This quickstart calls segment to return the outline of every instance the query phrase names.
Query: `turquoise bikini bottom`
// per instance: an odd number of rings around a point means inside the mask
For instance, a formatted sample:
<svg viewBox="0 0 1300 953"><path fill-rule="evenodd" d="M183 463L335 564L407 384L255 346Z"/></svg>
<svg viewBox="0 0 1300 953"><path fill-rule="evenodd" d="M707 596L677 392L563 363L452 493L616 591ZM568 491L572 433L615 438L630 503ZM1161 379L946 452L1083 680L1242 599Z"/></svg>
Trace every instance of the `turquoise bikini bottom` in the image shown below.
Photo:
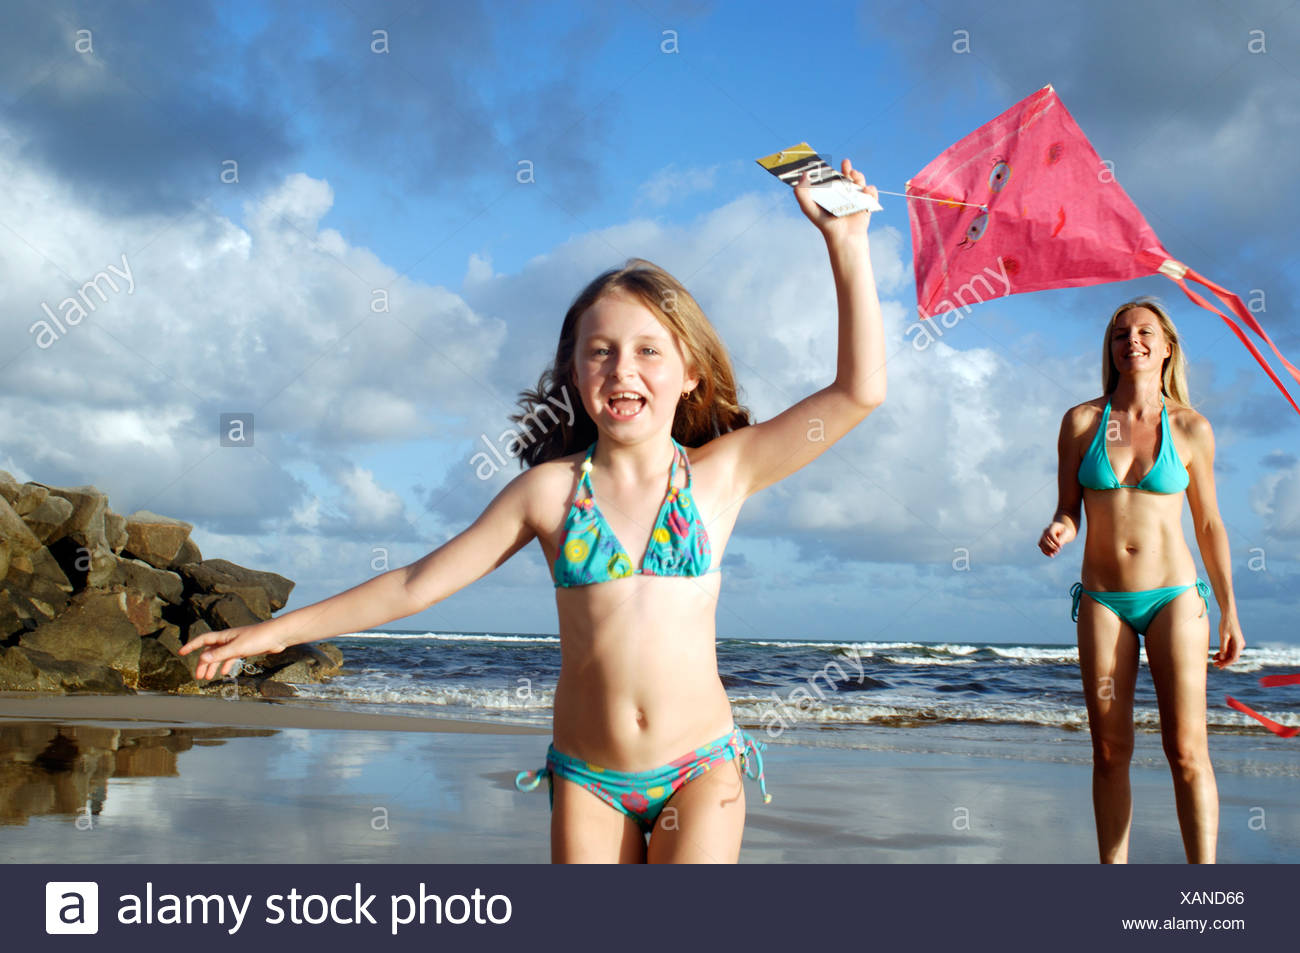
<svg viewBox="0 0 1300 953"><path fill-rule="evenodd" d="M1195 587L1201 597L1208 613L1208 599L1211 593L1209 585L1202 579L1198 577L1194 584L1128 592L1101 592L1084 590L1081 583L1075 583L1070 592L1073 599L1072 618L1077 623L1081 596L1086 594L1099 604L1109 609L1140 636L1145 634L1154 619L1167 604L1187 590Z"/></svg>
<svg viewBox="0 0 1300 953"><path fill-rule="evenodd" d="M766 745L754 741L746 732L734 727L731 732L659 768L637 772L622 772L600 767L558 751L551 744L547 753L546 766L538 771L522 771L516 776L515 785L520 791L531 791L538 786L543 776L547 778L551 804L554 800L554 780L556 776L577 784L636 821L643 832L649 832L670 798L686 783L719 765L737 759L746 776L758 781L766 804L771 798L766 791L761 749Z"/></svg>

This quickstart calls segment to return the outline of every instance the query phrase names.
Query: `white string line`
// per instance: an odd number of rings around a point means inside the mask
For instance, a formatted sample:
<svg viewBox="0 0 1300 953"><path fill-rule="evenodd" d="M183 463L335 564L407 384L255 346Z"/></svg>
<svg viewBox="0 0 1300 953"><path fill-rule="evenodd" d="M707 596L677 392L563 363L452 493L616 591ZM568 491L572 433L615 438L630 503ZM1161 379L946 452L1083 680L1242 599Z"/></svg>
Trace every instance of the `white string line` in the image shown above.
<svg viewBox="0 0 1300 953"><path fill-rule="evenodd" d="M953 199L937 198L912 194L895 192L881 189L877 189L877 193L903 197L908 199L930 201L953 205L959 205L976 208L988 211L988 206L962 202Z"/></svg>

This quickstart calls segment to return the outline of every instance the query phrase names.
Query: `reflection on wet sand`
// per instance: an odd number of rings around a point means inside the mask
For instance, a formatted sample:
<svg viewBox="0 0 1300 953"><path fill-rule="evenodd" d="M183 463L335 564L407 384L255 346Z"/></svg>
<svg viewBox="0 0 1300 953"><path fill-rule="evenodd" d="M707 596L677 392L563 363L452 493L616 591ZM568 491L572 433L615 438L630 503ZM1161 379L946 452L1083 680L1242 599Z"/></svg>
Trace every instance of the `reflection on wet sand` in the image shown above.
<svg viewBox="0 0 1300 953"><path fill-rule="evenodd" d="M178 777L177 755L197 745L220 745L225 738L276 735L276 730L216 727L109 727L94 725L62 725L50 722L12 723L0 724L0 825L25 824L30 817L44 815L77 815L87 823L102 811L108 795L108 781L113 778Z"/></svg>

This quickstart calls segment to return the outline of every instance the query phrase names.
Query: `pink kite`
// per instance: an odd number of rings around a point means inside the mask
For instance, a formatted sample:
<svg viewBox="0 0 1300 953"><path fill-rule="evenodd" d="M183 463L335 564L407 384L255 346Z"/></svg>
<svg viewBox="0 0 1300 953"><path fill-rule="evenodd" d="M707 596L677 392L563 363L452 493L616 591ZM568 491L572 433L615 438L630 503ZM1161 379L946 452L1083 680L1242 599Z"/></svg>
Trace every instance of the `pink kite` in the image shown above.
<svg viewBox="0 0 1300 953"><path fill-rule="evenodd" d="M946 150L907 183L918 307L923 319L1008 294L1132 279L1160 272L1175 281L1193 302L1221 316L1299 414L1300 407L1240 324L1264 341L1299 384L1300 370L1285 358L1239 298L1171 257L1050 87L1046 86ZM1189 280L1212 292L1241 323L1214 306L1189 286Z"/></svg>

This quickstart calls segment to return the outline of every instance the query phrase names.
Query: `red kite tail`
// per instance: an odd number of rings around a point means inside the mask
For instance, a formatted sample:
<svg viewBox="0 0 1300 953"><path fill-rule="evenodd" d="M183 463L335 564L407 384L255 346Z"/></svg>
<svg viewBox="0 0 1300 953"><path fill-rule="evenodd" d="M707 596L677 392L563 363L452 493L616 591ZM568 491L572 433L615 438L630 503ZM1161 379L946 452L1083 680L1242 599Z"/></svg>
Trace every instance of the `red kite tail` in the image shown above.
<svg viewBox="0 0 1300 953"><path fill-rule="evenodd" d="M1296 412L1300 415L1300 407L1264 357L1235 320L1209 302L1188 285L1186 279L1190 279L1213 291L1227 306L1267 343L1296 380L1300 384L1300 371L1285 358L1237 296L1214 284L1190 269L1185 269L1184 274L1177 274L1176 270L1160 269L1162 273L1174 280L1191 300L1199 306L1217 314L1225 321L1254 357Z"/></svg>
<svg viewBox="0 0 1300 953"><path fill-rule="evenodd" d="M1297 381L1300 382L1300 370L1283 355L1253 315L1244 305L1239 297L1205 278L1190 268L1187 271L1187 277L1209 289L1247 325L1252 331L1266 342L1280 361Z"/></svg>
<svg viewBox="0 0 1300 953"><path fill-rule="evenodd" d="M1300 673L1293 673L1291 674L1283 674L1260 677L1259 681L1262 687L1272 687L1285 685L1300 684Z"/></svg>
<svg viewBox="0 0 1300 953"><path fill-rule="evenodd" d="M1270 731L1282 738L1290 738L1300 733L1300 728L1292 726L1284 726L1255 711L1248 706L1229 696L1225 696L1226 703L1231 707L1257 720Z"/></svg>

